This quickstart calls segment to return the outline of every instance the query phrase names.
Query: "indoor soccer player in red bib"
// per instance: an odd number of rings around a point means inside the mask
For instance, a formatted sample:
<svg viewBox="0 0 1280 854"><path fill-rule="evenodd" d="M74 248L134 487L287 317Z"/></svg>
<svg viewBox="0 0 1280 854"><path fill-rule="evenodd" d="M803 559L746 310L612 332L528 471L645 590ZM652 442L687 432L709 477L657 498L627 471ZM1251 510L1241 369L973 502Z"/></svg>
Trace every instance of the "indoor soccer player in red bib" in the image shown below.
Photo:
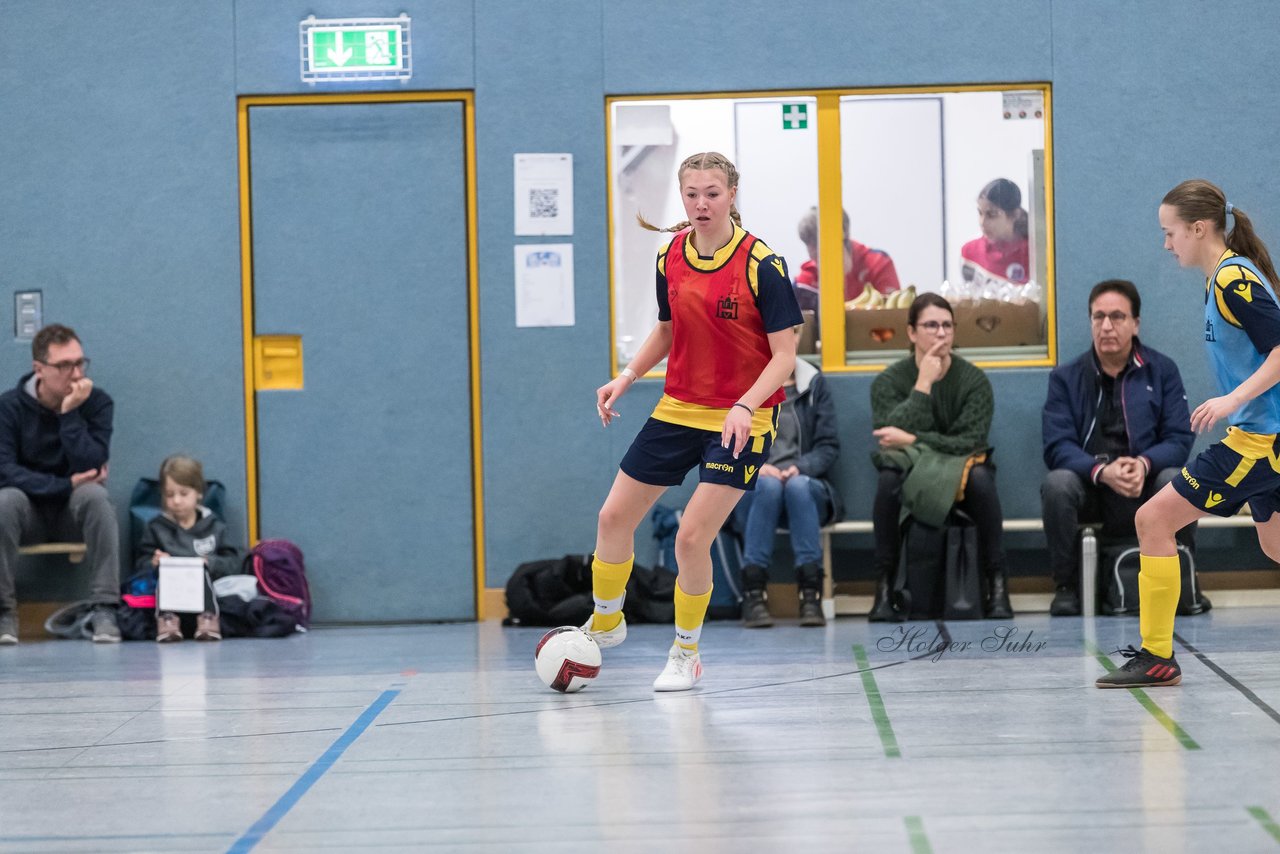
<svg viewBox="0 0 1280 854"><path fill-rule="evenodd" d="M676 541L678 576L675 594L676 637L665 668L653 684L656 691L691 690L702 674L698 643L712 588L711 544L744 491L754 489L758 469L766 461L775 426L776 408L784 399L782 387L795 365L796 336L792 329L803 322L784 262L761 241L744 230L734 203L739 177L735 166L720 153L706 152L685 159L677 173L687 221L663 230L640 221L647 229L676 232L657 257L658 322L621 375L597 390L597 410L605 427L617 414L614 406L633 382L667 358L665 393L622 460L620 470L600 512L593 568L594 613L584 627L603 648L620 644L627 633L621 605L632 566L635 529L667 487L679 485L691 468L699 468L699 482L682 517Z"/></svg>

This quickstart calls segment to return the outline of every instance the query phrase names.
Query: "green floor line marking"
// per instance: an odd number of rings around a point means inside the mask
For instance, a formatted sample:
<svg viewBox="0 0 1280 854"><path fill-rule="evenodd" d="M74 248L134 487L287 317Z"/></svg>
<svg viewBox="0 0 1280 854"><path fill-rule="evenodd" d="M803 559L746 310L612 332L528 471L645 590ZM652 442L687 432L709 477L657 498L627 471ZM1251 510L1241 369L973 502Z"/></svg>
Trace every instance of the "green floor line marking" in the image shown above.
<svg viewBox="0 0 1280 854"><path fill-rule="evenodd" d="M1265 809L1259 806L1246 807L1251 816L1278 842L1280 842L1280 826L1271 817Z"/></svg>
<svg viewBox="0 0 1280 854"><path fill-rule="evenodd" d="M862 681L886 757L893 758L901 758L901 753L897 741L885 710L883 700L877 688L874 676L870 669L865 650L860 644L853 644L855 660L859 668Z"/></svg>
<svg viewBox="0 0 1280 854"><path fill-rule="evenodd" d="M907 816L903 819L907 829L913 854L932 854L932 848L925 833L922 819L918 816Z"/></svg>
<svg viewBox="0 0 1280 854"><path fill-rule="evenodd" d="M1129 688L1127 689L1148 712L1188 750L1198 750L1202 747L1178 724L1151 699L1143 688ZM1093 644L1086 641L1085 645L1087 650L1097 659L1108 672L1112 672L1118 669L1104 653Z"/></svg>

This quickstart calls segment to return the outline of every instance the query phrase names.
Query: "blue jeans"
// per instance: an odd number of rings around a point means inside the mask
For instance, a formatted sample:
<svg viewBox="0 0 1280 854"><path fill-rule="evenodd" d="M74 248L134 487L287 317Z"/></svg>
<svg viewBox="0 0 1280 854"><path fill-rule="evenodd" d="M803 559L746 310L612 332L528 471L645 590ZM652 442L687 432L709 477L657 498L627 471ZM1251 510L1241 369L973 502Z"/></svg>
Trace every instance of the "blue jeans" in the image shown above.
<svg viewBox="0 0 1280 854"><path fill-rule="evenodd" d="M759 476L754 490L746 493L735 508L735 520L744 537L744 559L746 564L765 567L770 565L777 527L788 527L796 565L821 562L820 529L822 518L830 514L830 509L825 487L821 482L804 475L795 475L784 483L779 478Z"/></svg>

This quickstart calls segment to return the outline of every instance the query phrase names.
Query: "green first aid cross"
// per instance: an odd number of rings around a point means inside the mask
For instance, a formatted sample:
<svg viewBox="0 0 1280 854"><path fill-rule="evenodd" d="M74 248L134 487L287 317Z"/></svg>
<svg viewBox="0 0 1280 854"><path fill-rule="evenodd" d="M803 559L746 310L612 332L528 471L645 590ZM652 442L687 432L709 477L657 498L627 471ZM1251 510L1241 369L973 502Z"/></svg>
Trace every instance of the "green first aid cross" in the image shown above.
<svg viewBox="0 0 1280 854"><path fill-rule="evenodd" d="M782 126L784 130L789 129L806 129L808 120L807 108L807 104L799 103L789 103L782 105Z"/></svg>
<svg viewBox="0 0 1280 854"><path fill-rule="evenodd" d="M400 64L399 29L395 27L347 27L343 28L315 28L310 31L312 67L316 70L381 70L397 68Z"/></svg>

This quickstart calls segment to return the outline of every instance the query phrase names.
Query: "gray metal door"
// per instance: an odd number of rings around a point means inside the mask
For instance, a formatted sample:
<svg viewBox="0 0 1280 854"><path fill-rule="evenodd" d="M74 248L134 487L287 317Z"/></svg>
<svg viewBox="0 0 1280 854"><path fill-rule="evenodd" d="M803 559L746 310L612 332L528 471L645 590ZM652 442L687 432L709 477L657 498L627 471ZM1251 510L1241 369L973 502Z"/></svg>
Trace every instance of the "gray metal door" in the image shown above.
<svg viewBox="0 0 1280 854"><path fill-rule="evenodd" d="M472 475L464 114L461 102L428 102L252 106L249 112L254 334L302 336L303 388L255 391L259 535L293 539L305 553L317 621L468 620L476 616Z"/></svg>

